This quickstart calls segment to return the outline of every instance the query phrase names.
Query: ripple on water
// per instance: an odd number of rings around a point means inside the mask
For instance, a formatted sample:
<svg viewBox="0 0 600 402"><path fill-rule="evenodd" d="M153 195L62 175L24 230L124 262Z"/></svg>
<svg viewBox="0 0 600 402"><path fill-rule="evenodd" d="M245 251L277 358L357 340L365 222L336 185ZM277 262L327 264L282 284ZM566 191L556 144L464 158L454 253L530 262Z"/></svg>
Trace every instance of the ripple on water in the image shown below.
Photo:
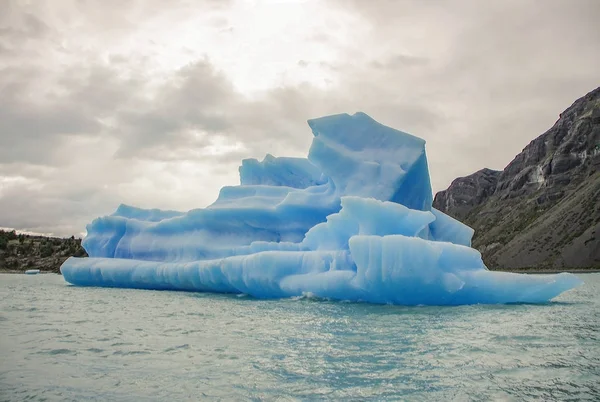
<svg viewBox="0 0 600 402"><path fill-rule="evenodd" d="M111 347L126 346L131 346L135 344L128 342L117 342L110 345Z"/></svg>
<svg viewBox="0 0 600 402"><path fill-rule="evenodd" d="M182 350L189 349L189 344L182 344L184 345L180 345L167 348L162 351L166 353L170 352Z"/></svg>
<svg viewBox="0 0 600 402"><path fill-rule="evenodd" d="M77 355L77 352L74 350L64 348L60 348L58 349L44 350L37 353L40 354L44 355L43 354L55 356L53 355Z"/></svg>
<svg viewBox="0 0 600 402"><path fill-rule="evenodd" d="M600 400L600 274L585 275L585 285L561 296L558 301L542 305L522 305L439 307L404 307L334 302L306 296L291 300L261 300L243 296L68 287L59 275L46 275L43 280L25 281L17 275L2 276L0 283L0 399L95 400L258 400L262 399L339 400Z"/></svg>
<svg viewBox="0 0 600 402"><path fill-rule="evenodd" d="M140 355L144 355L151 354L151 352L146 350L134 350L128 351L122 350L118 350L114 352L113 351L113 355L118 356Z"/></svg>

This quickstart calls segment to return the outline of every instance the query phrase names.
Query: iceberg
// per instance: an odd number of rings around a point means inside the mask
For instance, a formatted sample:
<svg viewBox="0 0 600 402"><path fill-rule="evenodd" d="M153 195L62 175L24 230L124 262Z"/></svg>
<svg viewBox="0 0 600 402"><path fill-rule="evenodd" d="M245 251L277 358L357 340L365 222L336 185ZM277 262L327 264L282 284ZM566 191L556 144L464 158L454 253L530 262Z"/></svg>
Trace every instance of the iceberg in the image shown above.
<svg viewBox="0 0 600 402"><path fill-rule="evenodd" d="M380 124L363 113L328 116L307 121L314 136L307 158L275 157L269 154L262 160L244 159L240 168L240 185L222 188L216 201L207 207L186 212L149 210L122 205L112 215L96 218L88 227L83 244L89 258L70 258L60 267L65 280L73 285L231 293L243 293L259 298L279 298L309 295L332 299L406 305L453 305L483 303L543 303L583 282L573 274L531 275L489 271L484 264L480 253L471 247L473 229L432 207L432 194L424 140Z"/></svg>

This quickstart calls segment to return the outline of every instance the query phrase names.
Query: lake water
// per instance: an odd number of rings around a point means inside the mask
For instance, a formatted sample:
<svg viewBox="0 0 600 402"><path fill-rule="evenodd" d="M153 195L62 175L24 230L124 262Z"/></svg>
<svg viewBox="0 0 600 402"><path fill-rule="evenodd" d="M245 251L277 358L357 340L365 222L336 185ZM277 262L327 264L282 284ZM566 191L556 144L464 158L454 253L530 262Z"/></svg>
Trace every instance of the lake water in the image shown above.
<svg viewBox="0 0 600 402"><path fill-rule="evenodd" d="M307 299L260 300L232 295L76 287L66 284L60 275L33 276L4 274L0 276L0 400L312 400L531 400L548 399L600 400L600 274L581 274L586 284L563 295L554 302L543 305L510 305L446 307L412 307L386 306Z"/></svg>

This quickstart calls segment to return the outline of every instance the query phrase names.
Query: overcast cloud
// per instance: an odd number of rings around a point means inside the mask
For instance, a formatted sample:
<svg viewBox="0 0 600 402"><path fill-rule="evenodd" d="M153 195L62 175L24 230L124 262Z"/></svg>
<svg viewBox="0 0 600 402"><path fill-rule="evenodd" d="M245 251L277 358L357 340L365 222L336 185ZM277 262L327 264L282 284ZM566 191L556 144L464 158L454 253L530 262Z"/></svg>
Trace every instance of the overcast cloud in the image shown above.
<svg viewBox="0 0 600 402"><path fill-rule="evenodd" d="M425 138L434 192L446 188L455 177L466 175L484 167L503 169L524 146L551 126L561 112L577 98L600 85L600 2L596 0L398 1L329 0L319 1L169 1L0 0L0 226L65 236L85 232L85 224L97 216L113 212L119 203L182 210L205 206L215 200L220 187L238 183L237 169L242 158L263 156L267 152L280 156L305 156L312 138L305 120L327 114L364 111L380 122Z"/></svg>

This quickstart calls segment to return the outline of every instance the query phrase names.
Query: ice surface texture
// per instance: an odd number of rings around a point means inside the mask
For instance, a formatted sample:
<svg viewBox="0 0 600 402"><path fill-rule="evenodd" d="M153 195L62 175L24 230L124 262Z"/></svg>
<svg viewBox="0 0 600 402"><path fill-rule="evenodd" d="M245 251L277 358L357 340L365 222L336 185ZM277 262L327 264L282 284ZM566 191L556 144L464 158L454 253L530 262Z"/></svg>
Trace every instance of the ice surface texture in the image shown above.
<svg viewBox="0 0 600 402"><path fill-rule="evenodd" d="M206 208L186 212L147 210L121 205L113 215L95 219L89 226L83 244L90 258L69 258L61 268L65 279L74 285L243 293L262 298L288 297L309 294L332 299L411 305L449 305L478 303L545 302L582 282L574 275L525 275L487 271L479 252L470 247L473 229L432 208L432 193L423 140L380 124L362 112L351 115L343 114L308 120L314 135L308 158L278 158L268 155L260 162L254 159L243 160L240 170L241 185L222 188L216 202Z"/></svg>

